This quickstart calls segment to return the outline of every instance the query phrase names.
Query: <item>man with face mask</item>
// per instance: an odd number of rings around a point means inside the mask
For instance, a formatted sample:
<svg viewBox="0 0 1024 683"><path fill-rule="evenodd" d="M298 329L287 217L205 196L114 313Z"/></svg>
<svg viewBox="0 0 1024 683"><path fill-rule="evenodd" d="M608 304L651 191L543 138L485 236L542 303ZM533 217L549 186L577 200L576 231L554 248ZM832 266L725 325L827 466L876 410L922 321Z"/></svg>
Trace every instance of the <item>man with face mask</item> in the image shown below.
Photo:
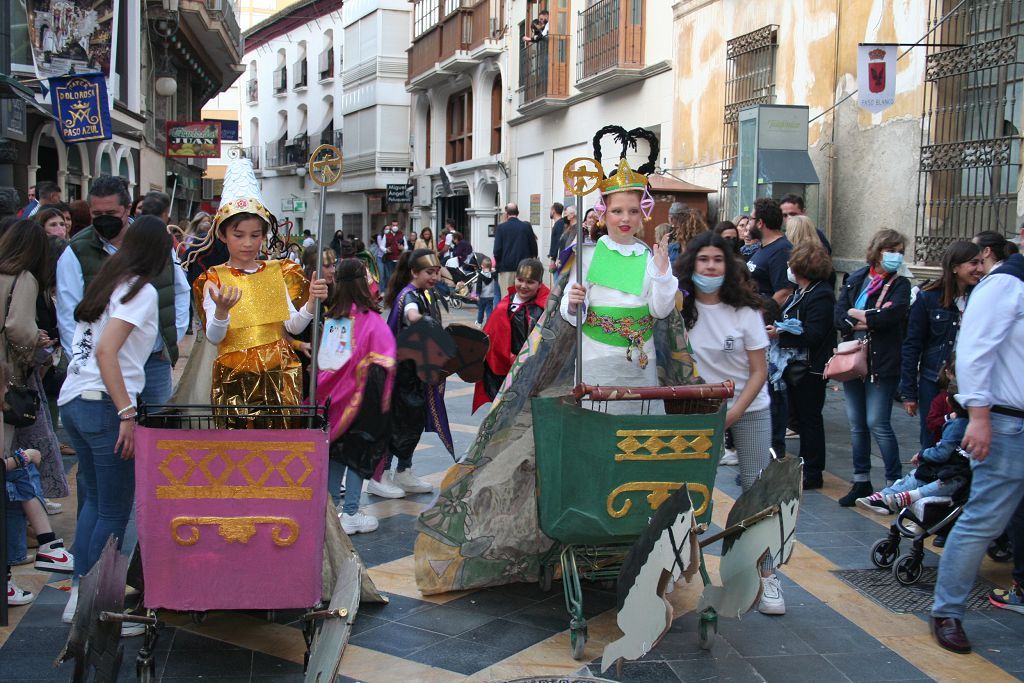
<svg viewBox="0 0 1024 683"><path fill-rule="evenodd" d="M118 250L129 227L128 215L131 199L124 181L114 176L100 176L91 185L88 198L93 224L75 235L59 259L57 266L57 308L60 337L64 352L70 355L70 347L76 325L74 313L87 287L110 255ZM171 253L166 267L153 283L158 293L160 334L145 365L146 385L138 400L149 405L165 404L171 396L171 367L178 357L178 344L188 328L190 289L183 270L178 265L177 258Z"/></svg>

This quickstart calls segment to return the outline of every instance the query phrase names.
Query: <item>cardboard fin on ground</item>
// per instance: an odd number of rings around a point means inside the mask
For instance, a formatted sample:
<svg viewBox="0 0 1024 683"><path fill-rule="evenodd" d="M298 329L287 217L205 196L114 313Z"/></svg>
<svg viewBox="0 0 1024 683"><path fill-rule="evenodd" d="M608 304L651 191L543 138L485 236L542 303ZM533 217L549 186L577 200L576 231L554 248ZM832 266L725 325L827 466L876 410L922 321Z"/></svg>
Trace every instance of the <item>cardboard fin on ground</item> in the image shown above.
<svg viewBox="0 0 1024 683"><path fill-rule="evenodd" d="M666 590L683 578L689 580L699 565L699 550L694 523L693 509L688 490L685 486L674 492L670 498L657 509L648 525L630 548L623 563L617 582L617 623L624 635L606 646L603 652L601 671L605 671L619 659L636 660L647 654L671 626L673 615L672 605L665 598Z"/></svg>
<svg viewBox="0 0 1024 683"><path fill-rule="evenodd" d="M336 679L350 632L358 611L360 596L361 577L364 573L357 556L353 553L341 566L328 610L337 616L326 616L316 630L305 676L305 683L331 683Z"/></svg>
<svg viewBox="0 0 1024 683"><path fill-rule="evenodd" d="M112 536L107 542L98 561L80 581L77 608L66 643L56 661L55 666L74 658L75 665L71 680L76 683L92 680L98 683L117 680L123 653L121 642L121 624L117 622L101 622L99 616L102 611L123 613L126 580L129 558L118 551L116 540ZM90 668L94 673L90 677Z"/></svg>
<svg viewBox="0 0 1024 683"><path fill-rule="evenodd" d="M720 616L736 618L749 611L759 598L761 588L760 569L761 558L767 553L772 559L773 566L777 567L787 562L792 552L801 492L802 464L799 458L791 456L770 462L751 488L736 500L727 518L727 529L775 505L780 509L776 514L768 516L724 539L719 570L722 586L707 586L702 594L699 609L713 607Z"/></svg>

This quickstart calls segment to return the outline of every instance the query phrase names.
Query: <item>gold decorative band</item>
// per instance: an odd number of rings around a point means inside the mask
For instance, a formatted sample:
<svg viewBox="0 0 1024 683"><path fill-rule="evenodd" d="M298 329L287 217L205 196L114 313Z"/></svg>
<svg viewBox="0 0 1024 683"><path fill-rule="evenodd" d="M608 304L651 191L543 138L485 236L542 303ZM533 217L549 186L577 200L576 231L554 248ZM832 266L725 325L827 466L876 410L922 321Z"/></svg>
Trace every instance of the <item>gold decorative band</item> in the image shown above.
<svg viewBox="0 0 1024 683"><path fill-rule="evenodd" d="M181 546L191 546L198 542L200 535L199 527L206 525L218 525L218 534L228 543L236 543L247 544L256 533L256 525L261 524L272 524L271 535L274 544L280 547L286 547L295 543L299 533L299 526L293 519L285 517L266 517L262 516L246 517L214 517L176 517L171 520L171 533L175 543ZM178 531L182 526L187 527L188 537L182 537Z"/></svg>
<svg viewBox="0 0 1024 683"><path fill-rule="evenodd" d="M419 257L413 262L412 267L413 270L421 270L433 267L441 267L441 263L437 254L431 253L430 254L426 254Z"/></svg>
<svg viewBox="0 0 1024 683"><path fill-rule="evenodd" d="M618 430L615 435L623 439L616 444L623 453L616 453L614 457L615 461L660 461L710 459L709 450L713 444L712 439L714 433L712 429L698 430Z"/></svg>

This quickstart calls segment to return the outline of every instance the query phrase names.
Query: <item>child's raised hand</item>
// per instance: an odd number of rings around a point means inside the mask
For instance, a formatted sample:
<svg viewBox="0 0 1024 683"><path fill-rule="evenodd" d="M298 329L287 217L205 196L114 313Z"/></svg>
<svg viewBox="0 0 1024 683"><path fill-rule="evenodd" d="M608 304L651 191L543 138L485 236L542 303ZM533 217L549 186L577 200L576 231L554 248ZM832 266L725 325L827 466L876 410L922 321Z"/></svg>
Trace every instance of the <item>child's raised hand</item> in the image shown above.
<svg viewBox="0 0 1024 683"><path fill-rule="evenodd" d="M225 319L229 312L239 301L242 295L241 288L230 286L221 287L211 286L210 292L210 296L216 307L216 317L221 320Z"/></svg>
<svg viewBox="0 0 1024 683"><path fill-rule="evenodd" d="M653 246L654 262L658 272L663 274L669 271L669 262L668 245L670 234L667 233Z"/></svg>

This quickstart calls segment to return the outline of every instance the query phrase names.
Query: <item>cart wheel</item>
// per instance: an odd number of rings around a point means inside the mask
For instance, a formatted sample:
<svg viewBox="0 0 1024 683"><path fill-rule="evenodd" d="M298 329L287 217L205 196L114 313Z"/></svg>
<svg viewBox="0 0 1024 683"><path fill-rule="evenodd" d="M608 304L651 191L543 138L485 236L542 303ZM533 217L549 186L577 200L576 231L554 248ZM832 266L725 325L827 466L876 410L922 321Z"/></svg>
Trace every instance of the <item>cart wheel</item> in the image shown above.
<svg viewBox="0 0 1024 683"><path fill-rule="evenodd" d="M889 538L887 537L876 542L872 548L871 553L871 561L877 568L886 569L892 567L898 556L899 552L898 546L891 543Z"/></svg>
<svg viewBox="0 0 1024 683"><path fill-rule="evenodd" d="M542 592L546 593L551 591L553 581L554 569L552 565L544 565L541 569L539 581L539 587Z"/></svg>
<svg viewBox="0 0 1024 683"><path fill-rule="evenodd" d="M717 633L717 628L718 624L717 617L717 613L711 608L701 612L698 627L698 635L700 648L706 650L710 650L714 644Z"/></svg>
<svg viewBox="0 0 1024 683"><path fill-rule="evenodd" d="M573 659L578 661L583 659L585 645L587 640L586 629L585 627L581 628L575 628L570 631L570 643Z"/></svg>
<svg viewBox="0 0 1024 683"><path fill-rule="evenodd" d="M193 623L197 625L203 624L206 620L207 616L207 612L203 611L190 611L190 617Z"/></svg>
<svg viewBox="0 0 1024 683"><path fill-rule="evenodd" d="M915 557L914 555L906 555L899 558L893 566L893 573L895 578L901 585L908 586L915 584L920 579L922 572L922 558Z"/></svg>

